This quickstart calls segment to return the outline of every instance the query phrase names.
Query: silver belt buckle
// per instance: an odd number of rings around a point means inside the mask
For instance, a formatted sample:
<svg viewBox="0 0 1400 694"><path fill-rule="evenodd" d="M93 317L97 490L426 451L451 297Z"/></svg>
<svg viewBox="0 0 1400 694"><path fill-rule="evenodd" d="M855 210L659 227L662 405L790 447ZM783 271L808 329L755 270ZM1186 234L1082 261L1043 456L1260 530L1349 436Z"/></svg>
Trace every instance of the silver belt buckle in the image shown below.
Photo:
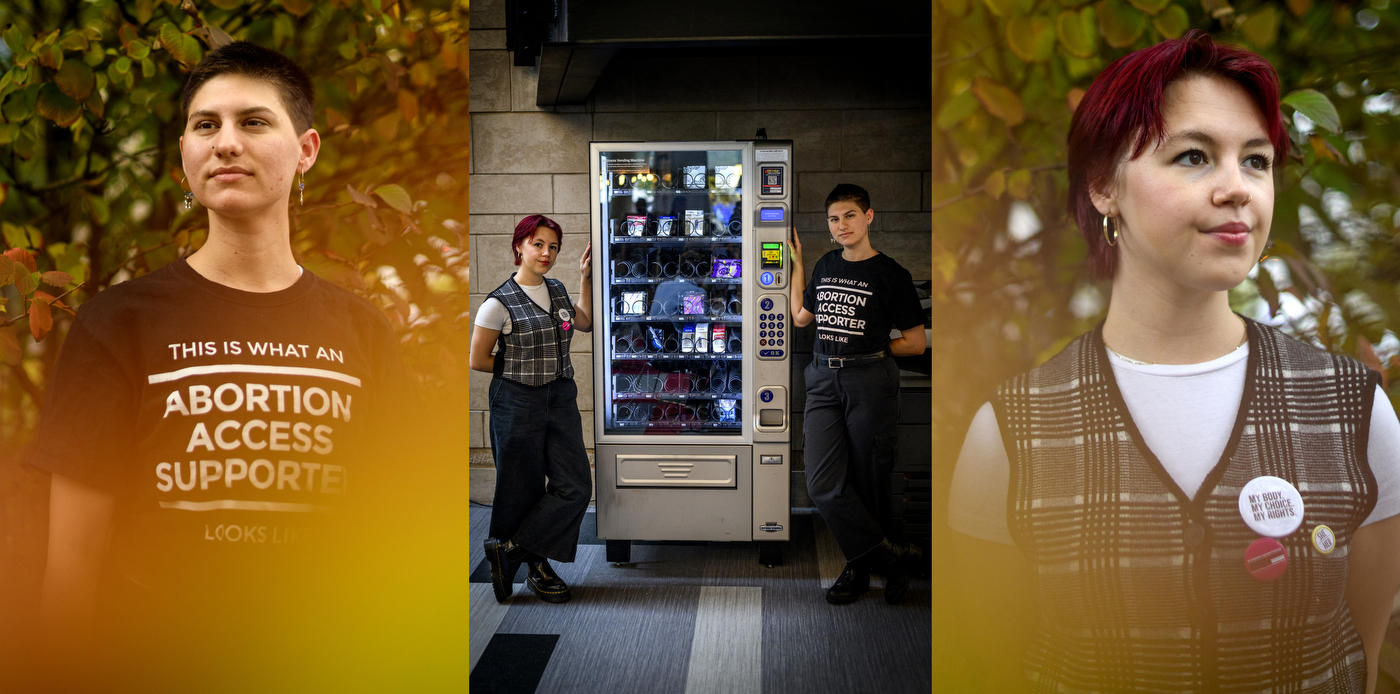
<svg viewBox="0 0 1400 694"><path fill-rule="evenodd" d="M828 364L829 368L844 368L846 359L841 357L828 358Z"/></svg>

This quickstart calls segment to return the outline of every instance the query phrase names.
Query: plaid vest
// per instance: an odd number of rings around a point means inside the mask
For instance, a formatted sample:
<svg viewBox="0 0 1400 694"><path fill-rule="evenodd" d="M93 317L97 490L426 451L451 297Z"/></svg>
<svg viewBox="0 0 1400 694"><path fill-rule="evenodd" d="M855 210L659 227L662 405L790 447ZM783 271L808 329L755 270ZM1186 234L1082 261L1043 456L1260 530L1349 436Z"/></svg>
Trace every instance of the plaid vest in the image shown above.
<svg viewBox="0 0 1400 694"><path fill-rule="evenodd" d="M562 282L545 278L551 302L551 310L547 313L524 292L512 277L487 296L499 300L509 313L508 332L504 329L498 340L499 347L495 362L495 375L529 386L542 386L560 378L572 378L574 373L569 355L569 348L574 328L563 330L562 325L565 320L572 322L574 318L573 304Z"/></svg>
<svg viewBox="0 0 1400 694"><path fill-rule="evenodd" d="M1009 529L1033 570L1038 623L1023 664L1034 692L1227 692L1360 693L1365 689L1365 656L1344 598L1351 538L1376 503L1376 484L1367 459L1370 413L1378 376L1354 360L1305 345L1250 320L1246 385L1226 450L1193 499L1188 499L1146 445L1129 415L1107 359L1099 327L1077 339L1050 361L1002 385L992 400L1010 461ZM1305 504L1301 527L1280 540L1290 560L1282 576L1271 582L1258 582L1244 569L1243 552L1259 536L1241 520L1237 496L1248 481L1264 474L1286 479L1298 489ZM1334 530L1337 547L1328 555L1312 547L1311 532L1322 523Z"/></svg>

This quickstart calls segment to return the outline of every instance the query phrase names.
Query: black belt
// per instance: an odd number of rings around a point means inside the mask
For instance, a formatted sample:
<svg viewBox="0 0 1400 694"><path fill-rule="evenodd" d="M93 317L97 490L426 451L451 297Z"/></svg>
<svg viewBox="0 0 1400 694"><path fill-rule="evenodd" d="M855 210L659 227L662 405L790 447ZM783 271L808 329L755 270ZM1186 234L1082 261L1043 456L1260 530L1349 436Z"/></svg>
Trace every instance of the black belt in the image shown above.
<svg viewBox="0 0 1400 694"><path fill-rule="evenodd" d="M883 359L888 356L888 352L882 351L869 354L849 356L830 357L819 354L814 354L814 359L821 365L827 368L836 369L855 365L861 363Z"/></svg>

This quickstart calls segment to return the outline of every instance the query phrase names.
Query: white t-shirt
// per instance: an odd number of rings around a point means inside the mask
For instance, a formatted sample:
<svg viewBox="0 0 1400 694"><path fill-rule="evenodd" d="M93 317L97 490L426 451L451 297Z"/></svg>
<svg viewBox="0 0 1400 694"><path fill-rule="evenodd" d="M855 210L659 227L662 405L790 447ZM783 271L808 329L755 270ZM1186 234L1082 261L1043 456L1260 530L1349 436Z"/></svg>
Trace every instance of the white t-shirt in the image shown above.
<svg viewBox="0 0 1400 694"><path fill-rule="evenodd" d="M1148 448L1156 455L1167 472L1188 496L1193 497L1224 452L1243 396L1248 352L1247 344L1224 356L1206 363L1187 365L1133 364L1109 352L1109 360L1124 401ZM968 536L1013 546L1008 527L1008 493L1010 466L993 407L987 402L977 412L966 436L952 479L948 521L951 528ZM1400 514L1400 419L1379 386L1373 403L1367 455L1378 486L1377 505L1362 525Z"/></svg>
<svg viewBox="0 0 1400 694"><path fill-rule="evenodd" d="M493 330L502 330L509 318L509 313L502 303L494 297L489 297L478 310L474 325ZM546 281L534 286L518 284L532 302L541 307L546 313L550 313L551 301Z"/></svg>

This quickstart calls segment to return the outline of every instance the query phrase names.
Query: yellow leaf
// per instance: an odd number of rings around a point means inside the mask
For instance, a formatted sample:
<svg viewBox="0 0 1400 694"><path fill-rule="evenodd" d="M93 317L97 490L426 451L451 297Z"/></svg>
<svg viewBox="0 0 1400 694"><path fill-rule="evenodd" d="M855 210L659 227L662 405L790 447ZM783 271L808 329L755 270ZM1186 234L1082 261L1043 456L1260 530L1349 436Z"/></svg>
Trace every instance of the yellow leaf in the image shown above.
<svg viewBox="0 0 1400 694"><path fill-rule="evenodd" d="M1087 92L1083 89L1075 87L1070 89L1067 95L1067 103L1072 113L1076 111L1086 93Z"/></svg>
<svg viewBox="0 0 1400 694"><path fill-rule="evenodd" d="M979 77L974 80L972 87L974 94L987 110L995 116L1006 122L1007 126L1014 126L1024 121L1025 117L1024 107L1019 96L1015 92L984 77Z"/></svg>
<svg viewBox="0 0 1400 694"><path fill-rule="evenodd" d="M406 215L411 213L413 204L410 196L404 188L395 184L387 184L376 187L373 192L386 202L389 206Z"/></svg>
<svg viewBox="0 0 1400 694"><path fill-rule="evenodd" d="M1074 57L1087 59L1093 57L1097 51L1097 40L1096 15L1093 6L1083 7L1079 12L1067 11L1061 13L1056 19L1056 27L1059 40L1066 53Z"/></svg>
<svg viewBox="0 0 1400 694"><path fill-rule="evenodd" d="M1146 16L1131 7L1124 5L1117 0L1100 0L1096 6L1100 32L1109 45L1116 48L1125 48L1133 45L1143 33L1146 23Z"/></svg>
<svg viewBox="0 0 1400 694"><path fill-rule="evenodd" d="M1277 41L1281 18L1280 14L1274 6L1265 6L1248 16L1241 28L1242 34L1254 45L1260 48L1267 48L1271 46Z"/></svg>
<svg viewBox="0 0 1400 694"><path fill-rule="evenodd" d="M1038 17L1014 17L1007 23L1006 36L1010 49L1024 62L1041 62L1049 59L1053 54L1056 38L1055 24L1050 18L1037 16Z"/></svg>
<svg viewBox="0 0 1400 694"><path fill-rule="evenodd" d="M999 170L989 175L983 185L984 191L994 199L998 199L1005 193L1007 185L1005 170Z"/></svg>
<svg viewBox="0 0 1400 694"><path fill-rule="evenodd" d="M397 99L399 111L405 122L411 122L417 119L419 109L419 105L416 96L410 91L406 89L400 89L397 94Z"/></svg>
<svg viewBox="0 0 1400 694"><path fill-rule="evenodd" d="M1138 9L1150 15L1156 15L1172 2L1170 0L1128 0L1132 5Z"/></svg>
<svg viewBox="0 0 1400 694"><path fill-rule="evenodd" d="M1312 0L1287 0L1287 4L1291 12L1297 17L1302 17L1312 6Z"/></svg>
<svg viewBox="0 0 1400 694"><path fill-rule="evenodd" d="M1189 27L1189 18L1185 9L1178 5L1172 5L1158 15L1152 22L1154 28L1165 37L1171 39L1180 38Z"/></svg>
<svg viewBox="0 0 1400 694"><path fill-rule="evenodd" d="M1012 6L1010 0L983 0L988 9L997 17L1004 17L1011 16L1013 12Z"/></svg>

